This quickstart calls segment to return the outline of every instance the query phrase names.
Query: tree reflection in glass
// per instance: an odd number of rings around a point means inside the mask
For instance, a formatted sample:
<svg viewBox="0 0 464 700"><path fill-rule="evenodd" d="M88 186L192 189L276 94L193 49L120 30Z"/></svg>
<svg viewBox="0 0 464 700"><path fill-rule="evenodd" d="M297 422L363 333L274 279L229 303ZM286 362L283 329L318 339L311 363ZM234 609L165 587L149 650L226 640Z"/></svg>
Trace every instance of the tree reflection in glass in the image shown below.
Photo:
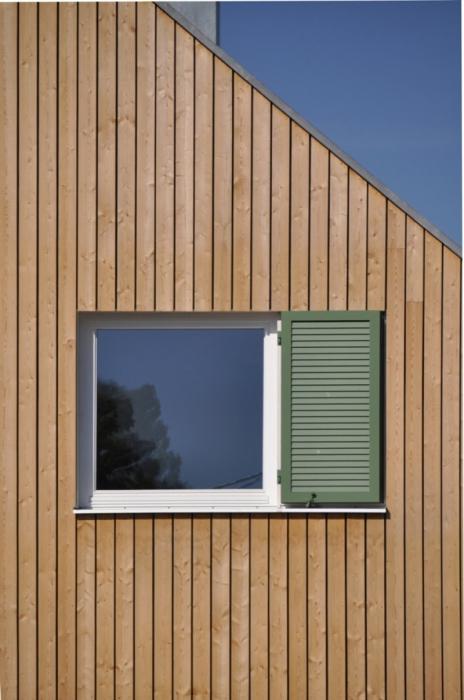
<svg viewBox="0 0 464 700"><path fill-rule="evenodd" d="M163 488L168 489L185 488L186 484L179 479L181 457L169 450L169 440L167 428L161 419L160 403L154 386L148 384L130 391L115 382L99 381L97 389L97 489L152 489Z"/></svg>

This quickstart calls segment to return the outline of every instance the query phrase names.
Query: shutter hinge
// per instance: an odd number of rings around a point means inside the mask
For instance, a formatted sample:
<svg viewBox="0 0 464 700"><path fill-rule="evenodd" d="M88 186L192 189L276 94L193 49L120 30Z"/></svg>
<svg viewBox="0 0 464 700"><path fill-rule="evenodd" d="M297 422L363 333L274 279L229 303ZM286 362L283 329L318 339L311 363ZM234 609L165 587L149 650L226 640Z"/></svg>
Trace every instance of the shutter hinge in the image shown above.
<svg viewBox="0 0 464 700"><path fill-rule="evenodd" d="M277 342L280 347L282 344L282 333L283 332L279 331L277 333Z"/></svg>
<svg viewBox="0 0 464 700"><path fill-rule="evenodd" d="M281 469L278 469L277 472L277 483L281 485L282 479Z"/></svg>

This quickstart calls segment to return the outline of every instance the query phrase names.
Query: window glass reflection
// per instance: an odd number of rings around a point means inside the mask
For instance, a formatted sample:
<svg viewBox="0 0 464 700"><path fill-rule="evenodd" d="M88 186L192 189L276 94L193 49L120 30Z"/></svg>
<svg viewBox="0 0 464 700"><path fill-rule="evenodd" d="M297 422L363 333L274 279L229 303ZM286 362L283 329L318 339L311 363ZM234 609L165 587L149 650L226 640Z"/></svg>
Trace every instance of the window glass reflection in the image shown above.
<svg viewBox="0 0 464 700"><path fill-rule="evenodd" d="M173 489L262 488L263 329L168 329L138 330L101 330L97 332L97 489Z"/></svg>

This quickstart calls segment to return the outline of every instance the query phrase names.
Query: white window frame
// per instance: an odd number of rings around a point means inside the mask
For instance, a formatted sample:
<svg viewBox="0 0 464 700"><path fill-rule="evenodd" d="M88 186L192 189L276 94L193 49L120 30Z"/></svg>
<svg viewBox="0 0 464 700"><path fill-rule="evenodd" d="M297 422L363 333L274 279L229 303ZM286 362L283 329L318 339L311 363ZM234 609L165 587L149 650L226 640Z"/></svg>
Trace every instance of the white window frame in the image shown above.
<svg viewBox="0 0 464 700"><path fill-rule="evenodd" d="M194 312L188 313L142 312L138 313L104 312L79 312L78 317L78 468L77 490L78 494L76 512L240 512L280 510L280 488L278 484L278 470L280 463L280 351L278 343L279 315L274 313L242 313ZM249 489L101 490L96 488L96 394L97 382L96 339L98 330L163 329L221 329L260 328L264 329L263 352L263 420L262 449L263 489Z"/></svg>

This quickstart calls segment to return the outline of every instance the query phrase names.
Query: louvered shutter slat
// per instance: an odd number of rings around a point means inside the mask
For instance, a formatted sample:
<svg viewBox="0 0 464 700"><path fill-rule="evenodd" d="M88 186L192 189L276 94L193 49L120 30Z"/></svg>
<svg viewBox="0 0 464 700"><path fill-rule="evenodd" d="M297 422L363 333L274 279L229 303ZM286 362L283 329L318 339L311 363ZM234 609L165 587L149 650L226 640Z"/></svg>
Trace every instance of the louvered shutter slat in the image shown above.
<svg viewBox="0 0 464 700"><path fill-rule="evenodd" d="M380 313L376 312L290 312L282 314L282 501L289 503L375 503L380 499Z"/></svg>

